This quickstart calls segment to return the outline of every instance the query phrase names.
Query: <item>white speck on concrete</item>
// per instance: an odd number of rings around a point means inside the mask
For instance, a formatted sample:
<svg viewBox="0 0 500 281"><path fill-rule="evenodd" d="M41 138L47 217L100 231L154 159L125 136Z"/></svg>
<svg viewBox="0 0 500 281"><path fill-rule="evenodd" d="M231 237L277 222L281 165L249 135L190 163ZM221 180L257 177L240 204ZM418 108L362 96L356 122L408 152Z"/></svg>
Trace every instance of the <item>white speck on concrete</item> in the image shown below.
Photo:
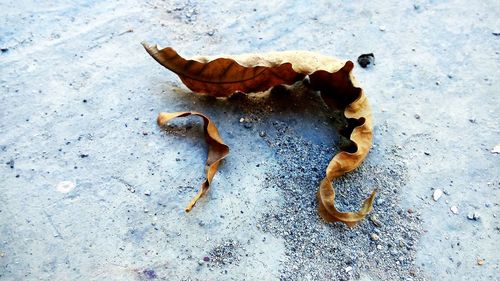
<svg viewBox="0 0 500 281"><path fill-rule="evenodd" d="M61 181L63 182L59 182L56 186L56 190L59 192L64 193L68 193L72 191L75 187L76 186L75 182L71 181Z"/></svg>
<svg viewBox="0 0 500 281"><path fill-rule="evenodd" d="M433 193L433 199L434 201L438 201L441 197L443 194L443 190L439 189L436 189Z"/></svg>
<svg viewBox="0 0 500 281"><path fill-rule="evenodd" d="M500 144L497 145L490 151L495 154L500 154Z"/></svg>

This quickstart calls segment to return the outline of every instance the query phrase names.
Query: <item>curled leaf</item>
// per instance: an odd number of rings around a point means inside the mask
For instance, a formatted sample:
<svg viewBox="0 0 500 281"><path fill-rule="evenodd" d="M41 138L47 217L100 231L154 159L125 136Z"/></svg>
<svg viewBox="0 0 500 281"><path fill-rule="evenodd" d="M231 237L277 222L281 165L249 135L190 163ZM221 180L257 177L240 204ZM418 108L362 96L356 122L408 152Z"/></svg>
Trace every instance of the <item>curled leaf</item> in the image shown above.
<svg viewBox="0 0 500 281"><path fill-rule="evenodd" d="M298 51L280 52L264 54L251 54L232 56L221 58L200 57L188 60L181 57L171 48L165 48L160 50L155 46L143 43L149 54L161 64L178 75L188 88L195 92L199 92L218 97L226 97L236 92L242 92L246 93L264 91L281 84L292 84L303 79L308 76L311 88L320 92L322 99L332 110L342 112L346 125L339 129L339 134L351 141L349 145L340 149L343 150L335 155L327 167L325 178L321 181L317 195L318 203L318 211L323 219L330 222L339 221L351 227L364 218L372 209L376 190L367 198L358 212L340 212L335 207L335 190L332 184L333 180L358 167L366 157L372 144L372 117L370 108L363 90L356 86L356 81L352 75L353 63L349 61L344 62L334 58L310 52Z"/></svg>
<svg viewBox="0 0 500 281"><path fill-rule="evenodd" d="M373 191L369 197L365 200L361 208L358 212L341 212L336 209L334 204L335 194L335 190L332 184L333 180L338 177L357 168L366 157L372 144L372 119L370 107L362 89L354 86L351 77L351 72L353 68L353 62L347 62L341 69L336 72L331 73L326 71L320 70L309 75L313 89L320 91L322 97L325 102L331 109L343 111L347 121L347 126L338 132L343 136L352 140L352 146L347 147L342 151L335 155L328 165L325 178L321 181L317 197L319 206L318 209L320 216L327 221L341 221L351 227L364 218L372 209L376 191Z"/></svg>
<svg viewBox="0 0 500 281"><path fill-rule="evenodd" d="M204 121L204 129L205 137L208 147L208 155L205 168L206 172L206 179L202 184L196 196L193 198L185 209L187 213L193 208L200 198L204 196L208 191L213 178L218 169L221 160L225 158L229 153L229 148L223 141L214 123L206 116L201 113L195 112L182 112L166 113L162 112L158 114L157 122L159 126L164 126L169 121L175 118L184 117L191 115L196 115L202 117Z"/></svg>

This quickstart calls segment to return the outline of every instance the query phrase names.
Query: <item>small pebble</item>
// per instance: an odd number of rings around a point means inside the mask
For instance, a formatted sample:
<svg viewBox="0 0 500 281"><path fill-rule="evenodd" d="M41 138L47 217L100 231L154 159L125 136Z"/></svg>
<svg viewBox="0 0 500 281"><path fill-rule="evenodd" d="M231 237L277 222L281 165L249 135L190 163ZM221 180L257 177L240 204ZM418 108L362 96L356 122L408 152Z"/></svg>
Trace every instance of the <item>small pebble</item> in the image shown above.
<svg viewBox="0 0 500 281"><path fill-rule="evenodd" d="M385 199L381 198L379 198L376 200L376 204L379 205L381 205L385 203Z"/></svg>
<svg viewBox="0 0 500 281"><path fill-rule="evenodd" d="M241 123L243 123L245 120L245 118L240 118L239 121Z"/></svg>
<svg viewBox="0 0 500 281"><path fill-rule="evenodd" d="M372 53L368 53L370 54L363 54L358 57L357 61L359 65L363 68L366 68L368 65L373 64L374 64L374 54Z"/></svg>
<svg viewBox="0 0 500 281"><path fill-rule="evenodd" d="M416 120L420 119L420 115L419 114L416 114L414 115L415 119L418 119Z"/></svg>
<svg viewBox="0 0 500 281"><path fill-rule="evenodd" d="M375 226L380 227L382 224L379 220L377 215L372 215L371 217L370 215L370 220Z"/></svg>
<svg viewBox="0 0 500 281"><path fill-rule="evenodd" d="M477 258L477 264L480 266L482 266L485 262L486 261L482 258Z"/></svg>
<svg viewBox="0 0 500 281"><path fill-rule="evenodd" d="M378 244L380 245L378 245L375 247L379 250L382 250L382 245Z"/></svg>
<svg viewBox="0 0 500 281"><path fill-rule="evenodd" d="M458 214L458 207L456 206L451 206L451 208L450 209L453 214Z"/></svg>
<svg viewBox="0 0 500 281"><path fill-rule="evenodd" d="M380 32L381 31L385 31L386 29L387 28L383 25L379 27Z"/></svg>
<svg viewBox="0 0 500 281"><path fill-rule="evenodd" d="M203 259L203 261L207 262L210 261L210 258L207 256L206 255Z"/></svg>
<svg viewBox="0 0 500 281"><path fill-rule="evenodd" d="M151 191L148 190L144 192L144 195L149 196L151 195Z"/></svg>
<svg viewBox="0 0 500 281"><path fill-rule="evenodd" d="M371 233L371 240L376 241L380 239L380 238L377 234L373 233L372 235Z"/></svg>
<svg viewBox="0 0 500 281"><path fill-rule="evenodd" d="M439 189L436 189L433 193L433 199L434 201L438 201L441 197L443 194L443 190Z"/></svg>
<svg viewBox="0 0 500 281"><path fill-rule="evenodd" d="M467 218L470 220L474 220L476 221L480 219L480 214L477 212L470 212L469 214L468 212Z"/></svg>

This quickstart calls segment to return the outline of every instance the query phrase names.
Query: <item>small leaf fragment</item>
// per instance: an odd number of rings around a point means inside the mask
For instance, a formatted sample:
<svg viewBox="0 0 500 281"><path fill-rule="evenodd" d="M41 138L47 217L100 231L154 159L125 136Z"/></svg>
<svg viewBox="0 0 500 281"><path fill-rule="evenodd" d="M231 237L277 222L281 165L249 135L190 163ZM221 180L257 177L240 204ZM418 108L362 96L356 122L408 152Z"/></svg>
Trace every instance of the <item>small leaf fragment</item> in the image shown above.
<svg viewBox="0 0 500 281"><path fill-rule="evenodd" d="M223 141L216 126L208 117L201 113L195 112L178 112L168 113L162 112L158 114L157 122L159 126L164 126L169 121L175 118L181 117L185 117L190 115L194 115L202 117L204 121L204 127L205 139L208 145L208 155L205 168L206 172L206 180L203 182L197 195L193 198L185 209L187 213L193 208L200 198L204 196L208 191L213 178L218 169L220 163L229 153L229 148Z"/></svg>

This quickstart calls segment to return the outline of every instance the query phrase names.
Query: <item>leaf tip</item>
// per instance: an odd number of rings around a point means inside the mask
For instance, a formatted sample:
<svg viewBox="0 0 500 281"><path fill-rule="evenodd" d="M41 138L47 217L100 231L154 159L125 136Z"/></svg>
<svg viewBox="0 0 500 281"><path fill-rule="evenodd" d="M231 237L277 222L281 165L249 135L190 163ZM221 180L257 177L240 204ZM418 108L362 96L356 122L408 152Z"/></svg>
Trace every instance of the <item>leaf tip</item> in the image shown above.
<svg viewBox="0 0 500 281"><path fill-rule="evenodd" d="M168 120L168 119L165 113L161 112L163 113L159 113L157 119L157 123L159 126L163 126Z"/></svg>
<svg viewBox="0 0 500 281"><path fill-rule="evenodd" d="M151 44L146 41L142 41L141 43L142 45L149 54L154 57L153 53L154 54L158 52L158 45L156 44Z"/></svg>
<svg viewBox="0 0 500 281"><path fill-rule="evenodd" d="M146 41L142 41L141 44L146 50L147 50L153 47L151 44Z"/></svg>

